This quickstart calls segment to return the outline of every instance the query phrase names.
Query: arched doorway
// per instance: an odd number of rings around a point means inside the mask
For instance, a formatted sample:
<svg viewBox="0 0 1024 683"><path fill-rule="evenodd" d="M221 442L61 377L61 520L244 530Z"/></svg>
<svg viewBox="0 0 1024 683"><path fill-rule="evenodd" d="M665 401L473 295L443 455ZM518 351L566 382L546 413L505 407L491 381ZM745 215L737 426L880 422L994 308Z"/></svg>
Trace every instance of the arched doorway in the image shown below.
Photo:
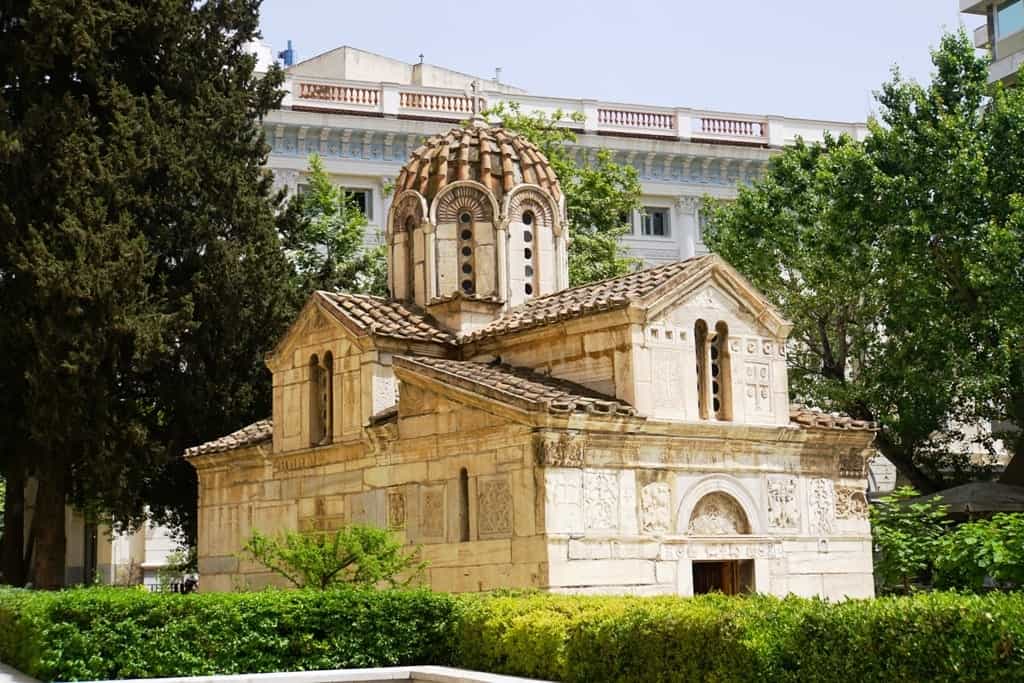
<svg viewBox="0 0 1024 683"><path fill-rule="evenodd" d="M716 491L704 495L694 507L687 528L687 535L727 539L751 534L751 524L739 502L727 493ZM694 560L691 565L692 579L692 591L693 595L719 592L730 595L753 592L755 583L754 560L750 558Z"/></svg>

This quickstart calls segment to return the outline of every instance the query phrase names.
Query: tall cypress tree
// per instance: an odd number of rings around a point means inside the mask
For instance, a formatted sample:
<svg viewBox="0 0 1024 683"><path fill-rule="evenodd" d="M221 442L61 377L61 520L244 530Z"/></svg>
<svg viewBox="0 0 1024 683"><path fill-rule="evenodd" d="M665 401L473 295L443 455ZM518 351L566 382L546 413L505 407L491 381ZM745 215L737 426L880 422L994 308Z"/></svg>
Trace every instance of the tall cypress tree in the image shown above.
<svg viewBox="0 0 1024 683"><path fill-rule="evenodd" d="M269 413L269 382L261 360L295 308L289 273L275 223L280 197L273 195L259 119L280 102L281 71L255 76L255 59L244 47L257 33L259 0L5 0L0 3L0 331L0 466L10 482L33 476L38 482L32 527L24 540L17 531L5 534L4 573L45 588L63 584L65 547L64 508L66 501L125 521L138 520L144 504L179 512L175 519L194 530L195 481L179 459L182 448ZM11 485L6 508L16 514L24 502Z"/></svg>

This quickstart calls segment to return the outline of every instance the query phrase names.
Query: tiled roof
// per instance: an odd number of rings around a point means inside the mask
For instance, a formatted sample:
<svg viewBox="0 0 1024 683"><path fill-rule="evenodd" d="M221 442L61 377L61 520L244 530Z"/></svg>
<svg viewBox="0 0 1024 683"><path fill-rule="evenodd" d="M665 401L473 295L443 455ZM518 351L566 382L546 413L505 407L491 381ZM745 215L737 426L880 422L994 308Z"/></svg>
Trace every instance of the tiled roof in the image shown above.
<svg viewBox="0 0 1024 683"><path fill-rule="evenodd" d="M596 415L631 417L636 415L635 409L626 402L598 393L574 383L503 364L418 357L394 357L396 366L406 368L450 384L499 400L512 403L531 411L561 414L580 412Z"/></svg>
<svg viewBox="0 0 1024 683"><path fill-rule="evenodd" d="M462 341L473 341L502 334L529 329L563 320L580 317L587 314L626 307L633 301L648 295L671 279L686 273L695 272L705 265L710 265L712 256L700 256L627 274L619 277L564 290L533 299L513 309L489 324L463 337Z"/></svg>
<svg viewBox="0 0 1024 683"><path fill-rule="evenodd" d="M399 302L376 296L346 293L322 291L318 293L356 325L367 333L377 335L412 341L431 342L450 345L456 341L452 335L431 323L428 318L407 308Z"/></svg>
<svg viewBox="0 0 1024 683"><path fill-rule="evenodd" d="M810 428L845 430L877 431L879 427L876 422L855 419L843 413L829 413L817 408L813 408L798 404L790 405L790 421L803 427Z"/></svg>
<svg viewBox="0 0 1024 683"><path fill-rule="evenodd" d="M185 450L185 458L201 455L228 451L261 443L272 439L273 427L271 419L264 419L251 424L233 433Z"/></svg>
<svg viewBox="0 0 1024 683"><path fill-rule="evenodd" d="M442 135L432 136L426 143L415 150L401 171L396 182L396 192L412 189L418 191L430 202L445 185L460 180L478 181L492 191L500 203L503 195L520 183L536 184L549 192L558 203L561 193L557 178L544 154L532 143L516 133L498 127L474 126L466 128L455 128Z"/></svg>

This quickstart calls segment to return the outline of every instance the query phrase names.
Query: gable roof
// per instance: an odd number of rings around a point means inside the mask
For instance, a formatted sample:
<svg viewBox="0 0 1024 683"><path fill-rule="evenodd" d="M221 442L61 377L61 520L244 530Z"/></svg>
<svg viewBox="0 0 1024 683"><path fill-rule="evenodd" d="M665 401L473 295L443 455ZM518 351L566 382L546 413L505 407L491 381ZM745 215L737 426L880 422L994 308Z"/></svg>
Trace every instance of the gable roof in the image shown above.
<svg viewBox="0 0 1024 683"><path fill-rule="evenodd" d="M591 390L581 385L505 364L464 361L422 357L395 356L394 367L406 369L435 380L532 412L545 412L555 414L586 413L590 415L616 417L636 417L636 410L626 402Z"/></svg>
<svg viewBox="0 0 1024 683"><path fill-rule="evenodd" d="M376 296L336 292L317 291L316 295L339 320L355 333L362 335L376 335L408 341L430 342L453 346L456 342L455 337L432 323L429 318L406 307L400 302Z"/></svg>
<svg viewBox="0 0 1024 683"><path fill-rule="evenodd" d="M855 419L845 413L836 412L832 413L826 412L819 408L814 408L799 404L790 404L790 422L806 429L816 428L821 429L879 431L878 423L869 421Z"/></svg>
<svg viewBox="0 0 1024 683"><path fill-rule="evenodd" d="M503 334L531 329L559 321L582 317L589 314L628 307L633 302L650 294L678 276L693 272L706 265L712 257L706 255L634 272L614 278L566 289L533 299L511 310L497 320L463 337L462 341L474 341Z"/></svg>
<svg viewBox="0 0 1024 683"><path fill-rule="evenodd" d="M224 452L258 444L272 439L273 431L272 419L264 419L251 424L223 437L186 449L185 454L186 458L213 453Z"/></svg>

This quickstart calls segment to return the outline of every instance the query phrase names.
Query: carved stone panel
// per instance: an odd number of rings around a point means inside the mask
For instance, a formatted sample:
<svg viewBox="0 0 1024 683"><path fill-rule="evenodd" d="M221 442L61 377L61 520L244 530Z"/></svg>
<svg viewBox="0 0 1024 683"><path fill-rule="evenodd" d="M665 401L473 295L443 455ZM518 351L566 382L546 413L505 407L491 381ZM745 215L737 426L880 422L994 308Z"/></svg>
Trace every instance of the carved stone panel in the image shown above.
<svg viewBox="0 0 1024 683"><path fill-rule="evenodd" d="M856 487L836 487L836 517L840 519L867 519L868 513L868 506L864 490Z"/></svg>
<svg viewBox="0 0 1024 683"><path fill-rule="evenodd" d="M583 532L582 471L578 469L549 469L544 473L545 485L545 508L546 530L551 533L579 533Z"/></svg>
<svg viewBox="0 0 1024 683"><path fill-rule="evenodd" d="M770 527L779 528L794 528L799 526L799 508L797 492L797 481L795 477L768 477L767 482L767 497L768 523Z"/></svg>
<svg viewBox="0 0 1024 683"><path fill-rule="evenodd" d="M445 538L445 489L443 485L423 486L420 490L420 522L419 529L422 540L428 542L443 542Z"/></svg>
<svg viewBox="0 0 1024 683"><path fill-rule="evenodd" d="M748 361L745 365L744 382L744 397L746 412L753 415L770 415L772 411L771 398L770 368L769 363Z"/></svg>
<svg viewBox="0 0 1024 683"><path fill-rule="evenodd" d="M562 467L583 467L586 438L580 435L567 432L555 433L541 433L537 438L535 443L537 464L545 466Z"/></svg>
<svg viewBox="0 0 1024 683"><path fill-rule="evenodd" d="M495 477L481 477L477 483L478 495L478 533L481 538L510 535L512 531L513 515L513 502L510 484L507 476L503 475Z"/></svg>
<svg viewBox="0 0 1024 683"><path fill-rule="evenodd" d="M688 527L688 534L705 536L750 534L750 526L745 514L736 500L727 494L716 492L704 496L696 505L691 516Z"/></svg>
<svg viewBox="0 0 1024 683"><path fill-rule="evenodd" d="M397 530L405 527L406 523L406 510L405 493L401 491L389 491L387 499L387 522L388 528Z"/></svg>
<svg viewBox="0 0 1024 683"><path fill-rule="evenodd" d="M604 530L609 531L617 529L619 518L619 485L617 472L612 470L590 470L584 472L583 482L584 498L584 513L585 529L590 530Z"/></svg>
<svg viewBox="0 0 1024 683"><path fill-rule="evenodd" d="M811 534L831 534L834 528L834 521L836 514L836 500L833 482L827 479L811 479L809 487L808 498L810 529Z"/></svg>
<svg viewBox="0 0 1024 683"><path fill-rule="evenodd" d="M867 458L858 450L853 450L847 454L840 455L839 460L839 476L845 478L864 478L867 473Z"/></svg>
<svg viewBox="0 0 1024 683"><path fill-rule="evenodd" d="M655 482L645 485L641 492L641 532L649 534L659 534L667 532L671 526L670 498L671 494L669 484L662 482Z"/></svg>

